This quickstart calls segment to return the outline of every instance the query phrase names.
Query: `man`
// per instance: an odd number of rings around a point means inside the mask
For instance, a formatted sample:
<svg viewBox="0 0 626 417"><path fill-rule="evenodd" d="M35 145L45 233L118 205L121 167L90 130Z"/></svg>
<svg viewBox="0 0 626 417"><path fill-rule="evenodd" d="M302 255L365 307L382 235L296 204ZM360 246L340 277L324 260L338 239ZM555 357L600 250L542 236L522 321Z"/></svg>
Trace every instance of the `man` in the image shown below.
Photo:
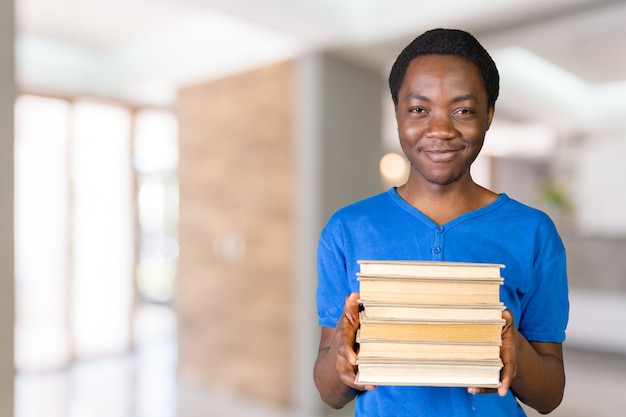
<svg viewBox="0 0 626 417"><path fill-rule="evenodd" d="M480 151L494 114L499 88L498 70L490 56L472 35L459 30L435 29L418 37L402 51L391 70L389 83L394 104L400 142L411 168L408 180L404 185L340 209L331 218L321 234L318 252L318 314L322 331L314 378L322 399L334 408L340 408L356 398L355 416L524 416L519 400L543 413L548 413L559 405L563 395L565 380L562 351L568 314L567 281L564 247L552 221L543 213L478 185L471 178L470 167ZM362 386L355 384L356 359L355 340L359 322L357 261L362 259L419 260L494 263L506 265L501 296L505 306L501 353L503 364L500 387L496 389L439 387Z"/></svg>

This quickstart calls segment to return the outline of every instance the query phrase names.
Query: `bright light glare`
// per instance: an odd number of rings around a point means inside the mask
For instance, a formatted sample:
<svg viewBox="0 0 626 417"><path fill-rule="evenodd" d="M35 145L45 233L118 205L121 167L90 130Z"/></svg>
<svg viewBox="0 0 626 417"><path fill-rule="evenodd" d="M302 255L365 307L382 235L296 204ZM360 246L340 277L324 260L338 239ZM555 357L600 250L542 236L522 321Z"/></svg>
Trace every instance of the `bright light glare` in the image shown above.
<svg viewBox="0 0 626 417"><path fill-rule="evenodd" d="M131 211L132 202L130 150L130 114L125 109L92 103L80 102L74 105L72 161L74 228L73 232L74 255L72 268L74 273L72 316L76 354L85 356L107 352L121 352L127 348L129 341L129 318L132 307L134 252L133 225Z"/></svg>
<svg viewBox="0 0 626 417"><path fill-rule="evenodd" d="M68 272L66 261L69 248L67 244L68 222L67 197L68 193L66 152L67 146L68 104L62 100L22 95L16 102L15 114L15 238L16 296L15 361L18 370L52 370L64 365L69 358L68 333L65 325L67 313L68 294L65 290Z"/></svg>
<svg viewBox="0 0 626 417"><path fill-rule="evenodd" d="M154 110L145 110L138 113L136 117L136 127L134 163L137 170L141 173L166 172L175 170L178 162L178 144L177 140L178 130L178 123L176 118L171 112Z"/></svg>
<svg viewBox="0 0 626 417"><path fill-rule="evenodd" d="M162 184L158 183L147 184L143 184L139 189L140 221L142 226L148 228L157 229L163 226L165 210L164 212L165 191Z"/></svg>
<svg viewBox="0 0 626 417"><path fill-rule="evenodd" d="M394 185L399 185L405 181L408 175L409 170L407 161L403 156L397 153L387 153L381 158L379 166L381 177L385 183L390 183Z"/></svg>

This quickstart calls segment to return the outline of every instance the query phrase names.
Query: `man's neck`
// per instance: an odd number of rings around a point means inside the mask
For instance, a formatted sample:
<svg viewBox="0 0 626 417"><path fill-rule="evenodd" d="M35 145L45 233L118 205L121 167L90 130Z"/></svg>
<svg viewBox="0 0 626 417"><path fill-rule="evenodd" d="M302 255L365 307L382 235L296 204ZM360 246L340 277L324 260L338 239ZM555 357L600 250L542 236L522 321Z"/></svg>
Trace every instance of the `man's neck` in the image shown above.
<svg viewBox="0 0 626 417"><path fill-rule="evenodd" d="M454 183L443 185L430 183L409 178L408 182L397 189L399 194L403 199L426 215L437 224L442 225L468 212L487 206L497 199L498 195L473 182L472 178L468 176Z"/></svg>

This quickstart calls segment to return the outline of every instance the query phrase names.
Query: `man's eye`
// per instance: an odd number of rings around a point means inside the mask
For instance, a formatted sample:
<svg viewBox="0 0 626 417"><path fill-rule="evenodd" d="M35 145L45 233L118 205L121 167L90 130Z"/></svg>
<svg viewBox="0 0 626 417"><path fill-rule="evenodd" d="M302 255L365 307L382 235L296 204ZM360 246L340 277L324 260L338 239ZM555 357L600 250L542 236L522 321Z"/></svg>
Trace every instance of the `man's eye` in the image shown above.
<svg viewBox="0 0 626 417"><path fill-rule="evenodd" d="M427 111L425 109L421 108L417 107L419 108L411 108L410 107L409 112L414 113L419 113L417 114L424 113Z"/></svg>
<svg viewBox="0 0 626 417"><path fill-rule="evenodd" d="M475 112L471 109L464 108L462 109L458 109L456 113L460 115L473 115Z"/></svg>

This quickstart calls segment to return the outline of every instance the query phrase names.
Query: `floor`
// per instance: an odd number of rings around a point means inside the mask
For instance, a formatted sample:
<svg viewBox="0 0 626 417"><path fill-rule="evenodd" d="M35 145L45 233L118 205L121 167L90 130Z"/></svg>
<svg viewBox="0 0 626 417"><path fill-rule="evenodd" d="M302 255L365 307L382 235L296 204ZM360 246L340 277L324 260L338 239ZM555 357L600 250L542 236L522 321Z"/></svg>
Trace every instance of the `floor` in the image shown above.
<svg viewBox="0 0 626 417"><path fill-rule="evenodd" d="M291 417L294 413L265 406L222 392L207 391L198 387L184 386L176 382L176 354L175 331L171 327L168 331L154 332L141 343L134 353L81 362L64 371L39 374L18 374L16 378L16 408L15 417L258 417ZM561 417L622 417L626 408L626 356L568 349L565 354L568 381L563 404L550 416ZM349 407L344 410L336 411L328 409L324 417L346 417L352 415ZM536 412L528 411L529 417L539 416Z"/></svg>

